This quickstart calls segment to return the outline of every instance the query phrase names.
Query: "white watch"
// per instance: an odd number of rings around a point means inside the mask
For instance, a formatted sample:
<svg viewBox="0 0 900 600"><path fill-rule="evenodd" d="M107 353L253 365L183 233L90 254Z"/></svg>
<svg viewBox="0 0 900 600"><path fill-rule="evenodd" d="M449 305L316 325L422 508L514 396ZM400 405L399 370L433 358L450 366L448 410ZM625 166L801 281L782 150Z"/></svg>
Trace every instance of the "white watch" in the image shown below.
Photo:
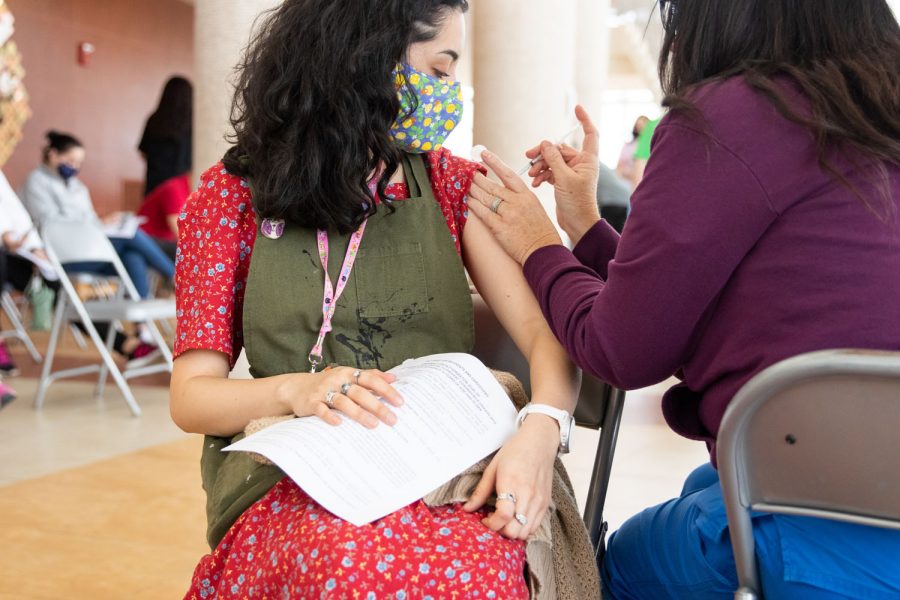
<svg viewBox="0 0 900 600"><path fill-rule="evenodd" d="M529 403L518 413L517 422L517 428L521 426L527 416L532 413L542 414L550 417L554 419L558 422L560 430L560 437L559 454L565 454L570 452L570 443L574 420L572 416L566 411L544 404L537 404Z"/></svg>

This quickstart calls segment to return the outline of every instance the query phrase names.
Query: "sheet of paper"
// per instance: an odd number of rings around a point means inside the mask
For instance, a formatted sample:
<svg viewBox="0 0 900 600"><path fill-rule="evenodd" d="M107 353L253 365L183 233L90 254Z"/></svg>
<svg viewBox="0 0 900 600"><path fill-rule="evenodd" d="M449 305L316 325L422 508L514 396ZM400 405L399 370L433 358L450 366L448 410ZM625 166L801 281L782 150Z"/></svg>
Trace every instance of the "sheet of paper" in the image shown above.
<svg viewBox="0 0 900 600"><path fill-rule="evenodd" d="M143 216L138 216L132 213L123 213L121 218L111 223L103 224L102 228L107 237L113 238L130 239L134 238L140 225L146 222L147 218Z"/></svg>
<svg viewBox="0 0 900 600"><path fill-rule="evenodd" d="M46 260L37 256L31 251L20 248L16 253L21 257L31 262L37 266L45 279L49 281L57 281L59 277L52 265Z"/></svg>
<svg viewBox="0 0 900 600"><path fill-rule="evenodd" d="M265 456L277 465L314 499L334 514L358 526L374 521L419 499L496 450L515 433L516 411L504 390L485 366L475 357L465 354L441 354L408 361L391 371L399 377L395 387L405 399L404 406L394 409L399 421L393 428L383 424L371 431L345 417L341 426L330 426L316 416L294 419L268 428L227 447L225 451L251 451Z"/></svg>

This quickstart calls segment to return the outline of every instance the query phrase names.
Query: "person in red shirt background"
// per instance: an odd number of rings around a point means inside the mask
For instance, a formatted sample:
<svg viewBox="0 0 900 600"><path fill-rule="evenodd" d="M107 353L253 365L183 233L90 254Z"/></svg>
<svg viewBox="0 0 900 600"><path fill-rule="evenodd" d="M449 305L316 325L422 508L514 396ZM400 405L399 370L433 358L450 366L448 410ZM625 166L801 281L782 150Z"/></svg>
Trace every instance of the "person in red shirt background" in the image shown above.
<svg viewBox="0 0 900 600"><path fill-rule="evenodd" d="M141 227L171 258L175 260L178 230L178 217L191 191L189 175L192 164L192 84L184 77L171 77L166 84L157 109L148 119L139 148L147 163L145 197L138 214L148 219Z"/></svg>

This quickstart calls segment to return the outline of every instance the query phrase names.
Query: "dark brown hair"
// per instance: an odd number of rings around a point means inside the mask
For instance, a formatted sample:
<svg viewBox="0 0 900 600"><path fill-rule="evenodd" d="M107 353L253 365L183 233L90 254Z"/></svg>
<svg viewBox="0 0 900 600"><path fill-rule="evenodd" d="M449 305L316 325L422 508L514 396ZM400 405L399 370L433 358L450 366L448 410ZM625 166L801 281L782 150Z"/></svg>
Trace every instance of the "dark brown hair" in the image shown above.
<svg viewBox="0 0 900 600"><path fill-rule="evenodd" d="M467 0L287 0L265 17L238 68L238 78L231 116L234 147L225 155L224 164L229 172L251 180L256 209L261 217L283 219L301 226L350 232L375 210L367 185L368 176L382 164L386 167L377 188L382 199L389 180L401 161L401 152L388 134L401 109L393 71L406 55L409 44L433 39L451 11L467 11Z"/></svg>
<svg viewBox="0 0 900 600"><path fill-rule="evenodd" d="M45 133L47 144L42 151L42 156L45 163L49 160L49 155L51 150L59 154L63 154L74 148L83 148L82 142L72 135L51 130Z"/></svg>
<svg viewBox="0 0 900 600"><path fill-rule="evenodd" d="M784 117L809 129L815 137L820 166L837 180L849 186L845 177L828 158L836 148L856 167L873 167L887 184L887 164L900 165L900 27L885 0L659 0L665 32L659 64L660 79L665 96L664 105L674 110L692 111L691 92L705 83L739 76L770 100ZM782 75L791 78L810 101L811 111L805 115L797 111L775 79Z"/></svg>

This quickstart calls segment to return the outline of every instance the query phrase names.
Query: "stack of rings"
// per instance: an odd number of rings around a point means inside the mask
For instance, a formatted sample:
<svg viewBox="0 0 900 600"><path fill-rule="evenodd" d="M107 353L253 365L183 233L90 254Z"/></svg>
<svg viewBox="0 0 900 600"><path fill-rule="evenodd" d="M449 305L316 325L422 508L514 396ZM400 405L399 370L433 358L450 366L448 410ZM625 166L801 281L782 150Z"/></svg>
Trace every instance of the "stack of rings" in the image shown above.
<svg viewBox="0 0 900 600"><path fill-rule="evenodd" d="M332 390L325 394L324 402L329 409L335 409L335 403L334 399L338 392ZM353 387L354 383L346 382L340 386L340 394L347 396L349 391ZM359 379L362 373L362 370L355 370L352 374L352 376L355 380L355 384L359 385Z"/></svg>
<svg viewBox="0 0 900 600"><path fill-rule="evenodd" d="M498 493L497 496L497 501L510 501L515 505L517 500L515 495L512 493ZM520 525L524 526L528 524L528 520L526 516L521 513L516 513L514 517L515 519Z"/></svg>
<svg viewBox="0 0 900 600"><path fill-rule="evenodd" d="M495 196L490 208L491 211L496 214L498 211L500 206L504 201L503 199Z"/></svg>

